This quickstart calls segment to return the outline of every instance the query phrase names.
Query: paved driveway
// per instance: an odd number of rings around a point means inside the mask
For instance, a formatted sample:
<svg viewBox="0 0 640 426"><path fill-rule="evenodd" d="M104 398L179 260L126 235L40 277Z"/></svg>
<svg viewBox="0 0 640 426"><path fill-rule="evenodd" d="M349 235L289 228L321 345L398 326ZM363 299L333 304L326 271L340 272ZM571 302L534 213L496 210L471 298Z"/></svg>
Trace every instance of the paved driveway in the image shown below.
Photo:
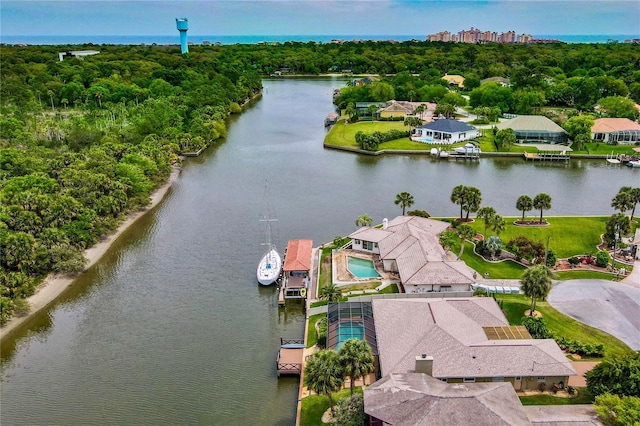
<svg viewBox="0 0 640 426"><path fill-rule="evenodd" d="M635 350L640 350L640 288L616 282L604 280L571 280L556 283L548 296L549 303L559 311L579 321L602 330L618 338Z"/></svg>

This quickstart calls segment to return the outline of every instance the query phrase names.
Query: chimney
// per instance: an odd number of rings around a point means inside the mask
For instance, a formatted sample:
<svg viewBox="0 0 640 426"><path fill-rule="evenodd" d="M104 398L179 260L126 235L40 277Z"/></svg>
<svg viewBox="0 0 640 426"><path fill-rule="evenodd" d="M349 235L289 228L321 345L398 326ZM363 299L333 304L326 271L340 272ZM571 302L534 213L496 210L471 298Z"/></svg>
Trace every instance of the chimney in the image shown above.
<svg viewBox="0 0 640 426"><path fill-rule="evenodd" d="M425 353L415 357L415 373L423 373L432 376L433 366L433 360L434 362L433 356L427 356Z"/></svg>
<svg viewBox="0 0 640 426"><path fill-rule="evenodd" d="M387 218L383 218L382 229L385 230L387 229L388 225L388 220Z"/></svg>

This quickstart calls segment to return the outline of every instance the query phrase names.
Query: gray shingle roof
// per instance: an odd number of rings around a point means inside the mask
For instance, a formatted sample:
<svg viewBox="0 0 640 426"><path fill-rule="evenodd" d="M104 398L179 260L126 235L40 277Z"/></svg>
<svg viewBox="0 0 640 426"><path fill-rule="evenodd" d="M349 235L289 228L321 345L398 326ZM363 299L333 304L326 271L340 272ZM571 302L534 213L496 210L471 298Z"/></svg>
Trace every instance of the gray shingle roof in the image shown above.
<svg viewBox="0 0 640 426"><path fill-rule="evenodd" d="M502 122L495 126L500 130L510 128L516 131L534 130L551 132L556 133L567 133L564 129L548 118L544 116L536 115L523 115Z"/></svg>
<svg viewBox="0 0 640 426"><path fill-rule="evenodd" d="M477 426L492 425L531 425L518 398L510 383L491 383L449 384L420 373L389 374L364 390L365 413L394 426L449 425L463 425L472 424Z"/></svg>
<svg viewBox="0 0 640 426"><path fill-rule="evenodd" d="M509 325L495 301L490 298L458 298L453 299L376 299L372 302L382 374L410 372L415 370L415 356L423 353L434 357L433 376L439 378L537 376L575 376L575 371L555 342L550 339L503 340L489 340L481 327Z"/></svg>
<svg viewBox="0 0 640 426"><path fill-rule="evenodd" d="M441 119L433 121L433 122L417 127L421 129L426 129L443 132L453 133L460 132L464 132L476 130L476 128L465 123L456 120L446 119Z"/></svg>

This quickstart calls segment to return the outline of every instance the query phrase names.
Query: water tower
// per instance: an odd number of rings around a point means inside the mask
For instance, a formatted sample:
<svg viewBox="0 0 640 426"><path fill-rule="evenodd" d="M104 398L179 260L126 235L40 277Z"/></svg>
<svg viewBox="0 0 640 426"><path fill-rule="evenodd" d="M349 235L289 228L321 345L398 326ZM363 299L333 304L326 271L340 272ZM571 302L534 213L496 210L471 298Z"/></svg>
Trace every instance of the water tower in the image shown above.
<svg viewBox="0 0 640 426"><path fill-rule="evenodd" d="M180 33L180 38L181 50L182 54L188 53L187 35L188 25L188 20L185 18L176 18L176 24L177 28Z"/></svg>

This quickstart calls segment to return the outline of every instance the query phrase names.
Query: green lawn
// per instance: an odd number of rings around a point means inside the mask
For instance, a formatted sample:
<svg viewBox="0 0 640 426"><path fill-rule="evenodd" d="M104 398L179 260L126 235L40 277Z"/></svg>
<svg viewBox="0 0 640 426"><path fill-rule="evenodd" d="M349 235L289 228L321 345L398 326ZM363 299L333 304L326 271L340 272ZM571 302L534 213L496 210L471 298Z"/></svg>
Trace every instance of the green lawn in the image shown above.
<svg viewBox="0 0 640 426"><path fill-rule="evenodd" d="M601 143L592 142L584 145L584 149L579 151L574 149L573 153L580 154L603 155L609 155L613 153L614 155L623 154L631 155L634 154L633 145L612 145Z"/></svg>
<svg viewBox="0 0 640 426"><path fill-rule="evenodd" d="M308 328L307 343L307 347L310 348L317 344L317 337L316 323L322 318L326 317L326 313L314 315L309 318Z"/></svg>
<svg viewBox="0 0 640 426"><path fill-rule="evenodd" d="M585 270L569 270L567 271L556 271L554 274L554 279L559 280L587 279L598 279L611 280L615 279L615 275L610 274L597 271Z"/></svg>
<svg viewBox="0 0 640 426"><path fill-rule="evenodd" d="M578 393L576 397L571 398L567 398L546 394L527 396L519 396L522 405L562 405L585 404L592 404L594 400L594 396L590 393L586 387L578 387L576 389Z"/></svg>
<svg viewBox="0 0 640 426"><path fill-rule="evenodd" d="M333 248L333 246L322 248L319 271L318 294L320 294L320 291L325 287L331 284L332 280L332 272L331 261L326 261L327 257L331 260L331 255Z"/></svg>
<svg viewBox="0 0 640 426"><path fill-rule="evenodd" d="M382 132L386 132L393 129L400 130L408 130L408 127L404 126L404 122L390 121L362 122L347 124L343 119L333 126L329 132L325 137L325 144L336 146L358 149L360 149L355 141L355 134L359 131L370 134L376 131ZM424 146L424 144L413 143Z"/></svg>
<svg viewBox="0 0 640 426"><path fill-rule="evenodd" d="M524 273L525 267L512 261L492 262L488 262L473 252L473 244L467 241L465 244L465 249L461 259L471 268L478 272L479 275L489 274L488 278L493 279L520 279ZM454 254L459 252L459 248L453 249Z"/></svg>
<svg viewBox="0 0 640 426"><path fill-rule="evenodd" d="M598 329L591 327L561 313L552 307L545 301L539 301L536 306L536 310L541 313L549 330L555 335L589 344L593 344L602 343L605 347L605 357L610 357L614 355L621 355L626 354L632 351L627 345L618 339ZM511 325L520 325L523 316L525 311L530 308L530 298L523 295L508 295L498 294L496 297L506 315L508 320Z"/></svg>
<svg viewBox="0 0 640 426"><path fill-rule="evenodd" d="M506 228L500 235L501 241L506 242L519 235L524 235L531 239L541 242L546 245L549 237L549 248L555 251L558 258L567 258L573 256L597 251L596 247L600 242L600 236L605 230L606 217L547 217L549 226L535 227L516 226L512 223L521 217L504 217L507 224ZM480 219L470 224L478 233L484 233L484 222ZM531 211L524 218L533 219L539 218L539 212ZM532 198L537 194L529 194ZM487 235L491 235L491 231L487 231Z"/></svg>
<svg viewBox="0 0 640 426"><path fill-rule="evenodd" d="M300 426L322 426L326 425L322 421L322 416L329 407L329 401L327 396L323 395L313 395L303 398L302 402L300 420ZM350 389L345 389L333 395L334 407L338 401L344 398L348 398L350 395ZM362 393L362 388L358 387L354 389L356 393Z"/></svg>

